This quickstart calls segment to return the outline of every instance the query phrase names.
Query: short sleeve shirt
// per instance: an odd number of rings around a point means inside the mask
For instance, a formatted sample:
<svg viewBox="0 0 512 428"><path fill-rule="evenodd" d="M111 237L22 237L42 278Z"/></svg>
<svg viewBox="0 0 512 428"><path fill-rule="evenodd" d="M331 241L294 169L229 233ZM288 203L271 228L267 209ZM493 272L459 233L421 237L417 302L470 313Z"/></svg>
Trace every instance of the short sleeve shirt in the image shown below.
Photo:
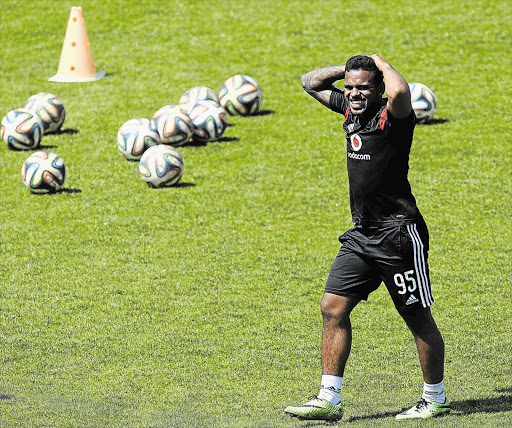
<svg viewBox="0 0 512 428"><path fill-rule="evenodd" d="M330 100L329 107L334 111L344 115L343 129L346 133L347 157L347 168L349 180L351 213L354 224L376 223L389 221L412 220L416 219L420 214L408 180L409 156L412 143L414 129L416 121L414 111L404 119L395 119L388 113L385 102L381 107L366 123L362 123L360 115L353 115L350 110L348 102L343 93L333 91Z"/></svg>

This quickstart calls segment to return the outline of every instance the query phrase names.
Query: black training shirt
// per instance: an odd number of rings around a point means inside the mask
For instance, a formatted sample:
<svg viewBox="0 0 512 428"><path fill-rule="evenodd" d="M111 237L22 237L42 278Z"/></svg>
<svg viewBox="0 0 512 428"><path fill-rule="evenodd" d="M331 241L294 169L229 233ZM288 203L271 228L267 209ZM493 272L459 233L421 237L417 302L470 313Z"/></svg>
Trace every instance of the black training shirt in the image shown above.
<svg viewBox="0 0 512 428"><path fill-rule="evenodd" d="M407 117L403 119L394 119L387 111L386 102L367 123L360 123L361 116L351 114L348 102L343 93L333 91L329 103L331 110L343 114L345 118L343 128L346 134L347 148L347 168L349 180L351 210L353 222L359 224L376 223L390 221L409 221L419 218L420 214L407 177L409 168L408 161L416 121L414 111Z"/></svg>

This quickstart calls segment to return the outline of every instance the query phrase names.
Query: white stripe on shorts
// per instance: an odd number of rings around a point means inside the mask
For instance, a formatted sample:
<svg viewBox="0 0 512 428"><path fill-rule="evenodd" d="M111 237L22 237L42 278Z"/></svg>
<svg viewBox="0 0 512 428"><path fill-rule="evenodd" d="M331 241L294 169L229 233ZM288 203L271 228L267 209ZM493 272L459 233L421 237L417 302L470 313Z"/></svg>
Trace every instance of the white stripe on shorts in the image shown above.
<svg viewBox="0 0 512 428"><path fill-rule="evenodd" d="M415 269L417 273L418 286L421 300L423 307L428 307L432 305L433 299L428 279L427 269L424 252L424 247L417 229L416 224L407 225L407 229L411 237L413 243L414 261Z"/></svg>

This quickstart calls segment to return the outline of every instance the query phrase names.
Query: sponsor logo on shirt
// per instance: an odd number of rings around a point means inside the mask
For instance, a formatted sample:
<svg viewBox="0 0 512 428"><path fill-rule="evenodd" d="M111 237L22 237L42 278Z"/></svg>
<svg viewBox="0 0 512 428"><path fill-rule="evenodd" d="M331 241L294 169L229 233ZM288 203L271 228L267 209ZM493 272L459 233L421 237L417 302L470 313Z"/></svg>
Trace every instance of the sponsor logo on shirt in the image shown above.
<svg viewBox="0 0 512 428"><path fill-rule="evenodd" d="M358 151L361 149L362 145L362 141L359 135L358 134L354 134L350 136L350 140L352 148L354 151Z"/></svg>
<svg viewBox="0 0 512 428"><path fill-rule="evenodd" d="M363 160L367 161L371 160L371 155L367 154L354 153L360 151L362 147L362 141L361 137L357 134L355 134L350 136L350 140L351 146L354 151L355 152L348 152L347 154L349 158L359 160Z"/></svg>
<svg viewBox="0 0 512 428"><path fill-rule="evenodd" d="M371 156L368 154L360 154L352 152L348 152L348 157L353 159L369 161L371 160Z"/></svg>

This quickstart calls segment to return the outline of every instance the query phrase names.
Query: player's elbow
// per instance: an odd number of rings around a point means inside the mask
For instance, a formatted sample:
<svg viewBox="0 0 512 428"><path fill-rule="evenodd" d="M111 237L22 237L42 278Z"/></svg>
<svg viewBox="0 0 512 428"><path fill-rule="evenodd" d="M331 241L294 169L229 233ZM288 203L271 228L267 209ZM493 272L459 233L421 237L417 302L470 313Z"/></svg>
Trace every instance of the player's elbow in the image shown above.
<svg viewBox="0 0 512 428"><path fill-rule="evenodd" d="M309 93L312 90L311 85L311 80L307 73L301 77L301 83L304 90Z"/></svg>
<svg viewBox="0 0 512 428"><path fill-rule="evenodd" d="M388 97L389 98L395 100L406 99L410 99L410 92L408 84L404 84L406 85L397 85L390 87L386 86L385 90Z"/></svg>

